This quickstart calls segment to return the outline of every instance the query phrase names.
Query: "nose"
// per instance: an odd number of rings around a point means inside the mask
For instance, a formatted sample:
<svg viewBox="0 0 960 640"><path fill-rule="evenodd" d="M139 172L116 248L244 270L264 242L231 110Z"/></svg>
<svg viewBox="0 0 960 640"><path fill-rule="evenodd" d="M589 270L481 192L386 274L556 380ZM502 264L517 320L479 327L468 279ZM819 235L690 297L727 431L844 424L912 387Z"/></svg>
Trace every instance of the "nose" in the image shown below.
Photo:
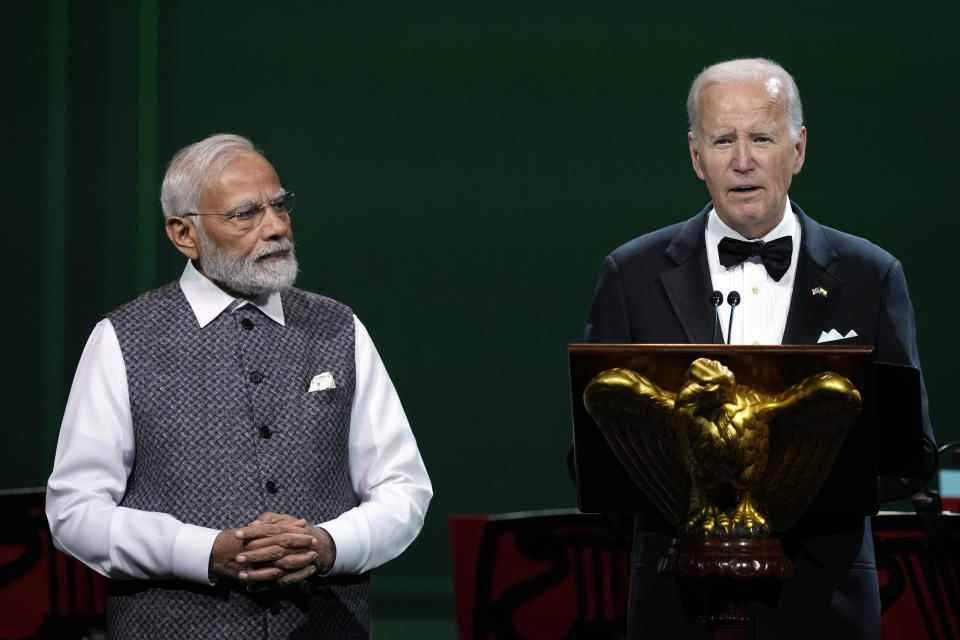
<svg viewBox="0 0 960 640"><path fill-rule="evenodd" d="M268 205L265 209L262 221L259 226L261 236L265 239L274 239L288 234L290 226L290 219L288 215L279 215L273 206Z"/></svg>
<svg viewBox="0 0 960 640"><path fill-rule="evenodd" d="M752 153L752 147L750 141L746 139L741 138L736 141L733 151L732 167L735 171L743 173L748 172L754 168Z"/></svg>

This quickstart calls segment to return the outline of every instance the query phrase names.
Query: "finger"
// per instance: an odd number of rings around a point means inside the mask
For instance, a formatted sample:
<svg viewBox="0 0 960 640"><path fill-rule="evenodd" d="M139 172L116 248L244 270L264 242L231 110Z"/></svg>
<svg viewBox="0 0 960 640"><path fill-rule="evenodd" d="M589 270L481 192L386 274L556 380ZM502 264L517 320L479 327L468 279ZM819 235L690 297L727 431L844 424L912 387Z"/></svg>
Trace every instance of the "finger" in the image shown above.
<svg viewBox="0 0 960 640"><path fill-rule="evenodd" d="M252 524L278 524L280 523L297 526L306 526L306 520L294 518L293 516L285 514L279 514L267 511L260 515Z"/></svg>
<svg viewBox="0 0 960 640"><path fill-rule="evenodd" d="M250 540L258 538L268 537L286 533L304 534L305 530L303 526L296 526L284 523L285 524L263 524L251 525L241 528L236 531L236 537L243 540Z"/></svg>
<svg viewBox="0 0 960 640"><path fill-rule="evenodd" d="M244 544L241 553L248 551L252 551L270 546L279 546L292 549L308 549L312 548L317 544L316 539L311 536L304 534L295 534L286 533L275 536L255 539Z"/></svg>
<svg viewBox="0 0 960 640"><path fill-rule="evenodd" d="M304 581L316 572L316 568L311 565L301 570L286 574L280 578L274 581L264 582L252 582L247 585L247 590L251 592L263 591L271 589L280 588Z"/></svg>
<svg viewBox="0 0 960 640"><path fill-rule="evenodd" d="M311 564L298 571L288 573L278 580L279 583L285 585L294 584L307 579L316 572L316 567Z"/></svg>
<svg viewBox="0 0 960 640"><path fill-rule="evenodd" d="M238 579L243 582L247 583L268 582L280 579L284 574L283 570L275 567L264 567L256 569L245 569L238 574Z"/></svg>
<svg viewBox="0 0 960 640"><path fill-rule="evenodd" d="M309 549L309 546L303 547L292 547L276 545L270 545L256 549L246 549L235 557L236 563L254 565L266 563L272 563L287 556L303 554L304 549Z"/></svg>
<svg viewBox="0 0 960 640"><path fill-rule="evenodd" d="M301 570L307 566L313 565L317 555L315 552L303 553L285 556L273 563L273 566L280 568L288 573Z"/></svg>
<svg viewBox="0 0 960 640"><path fill-rule="evenodd" d="M271 546L265 548L243 553L236 557L236 561L238 565L254 566L274 565L282 559L291 556L299 556L304 555L303 549L290 549L283 547Z"/></svg>

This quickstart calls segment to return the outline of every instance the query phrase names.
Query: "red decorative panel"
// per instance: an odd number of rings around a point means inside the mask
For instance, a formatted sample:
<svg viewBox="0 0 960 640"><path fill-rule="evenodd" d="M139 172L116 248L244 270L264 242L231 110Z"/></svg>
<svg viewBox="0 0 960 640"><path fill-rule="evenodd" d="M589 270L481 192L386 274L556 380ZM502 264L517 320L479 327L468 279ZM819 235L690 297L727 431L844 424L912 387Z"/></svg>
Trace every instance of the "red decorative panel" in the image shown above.
<svg viewBox="0 0 960 640"><path fill-rule="evenodd" d="M623 637L625 625L631 518L580 513L574 512L496 516L453 516L449 518L459 640L548 640L577 637L596 639ZM951 514L925 516L908 514L873 517L882 611L882 639L939 640L960 639L960 516Z"/></svg>
<svg viewBox="0 0 960 640"><path fill-rule="evenodd" d="M41 491L0 496L0 512L4 513L4 525L0 530L0 640L39 638L54 640L88 636L91 630L104 628L105 582L103 577L55 549L52 543L43 509L44 495Z"/></svg>

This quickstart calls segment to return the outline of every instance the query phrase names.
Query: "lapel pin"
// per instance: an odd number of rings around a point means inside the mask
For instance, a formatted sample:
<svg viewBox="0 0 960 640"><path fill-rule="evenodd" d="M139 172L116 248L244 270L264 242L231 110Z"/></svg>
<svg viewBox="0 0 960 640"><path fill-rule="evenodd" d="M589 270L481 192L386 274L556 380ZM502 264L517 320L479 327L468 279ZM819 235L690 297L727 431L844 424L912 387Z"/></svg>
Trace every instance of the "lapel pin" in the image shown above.
<svg viewBox="0 0 960 640"><path fill-rule="evenodd" d="M811 295L821 295L826 298L828 294L827 290L822 287L816 287L811 290Z"/></svg>

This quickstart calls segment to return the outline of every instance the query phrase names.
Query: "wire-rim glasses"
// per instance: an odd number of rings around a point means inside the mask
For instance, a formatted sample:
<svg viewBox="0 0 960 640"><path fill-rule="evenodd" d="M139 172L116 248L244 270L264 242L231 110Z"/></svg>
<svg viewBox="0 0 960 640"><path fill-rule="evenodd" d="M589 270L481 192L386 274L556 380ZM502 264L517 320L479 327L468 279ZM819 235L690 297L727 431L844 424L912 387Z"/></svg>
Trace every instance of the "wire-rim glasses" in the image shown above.
<svg viewBox="0 0 960 640"><path fill-rule="evenodd" d="M291 191L285 191L264 205L260 203L240 206L238 210L224 213L205 213L191 212L182 214L182 217L205 216L213 216L223 218L229 226L243 232L248 231L258 226L262 221L267 207L272 208L280 218L288 218L293 210L295 202L295 194Z"/></svg>

